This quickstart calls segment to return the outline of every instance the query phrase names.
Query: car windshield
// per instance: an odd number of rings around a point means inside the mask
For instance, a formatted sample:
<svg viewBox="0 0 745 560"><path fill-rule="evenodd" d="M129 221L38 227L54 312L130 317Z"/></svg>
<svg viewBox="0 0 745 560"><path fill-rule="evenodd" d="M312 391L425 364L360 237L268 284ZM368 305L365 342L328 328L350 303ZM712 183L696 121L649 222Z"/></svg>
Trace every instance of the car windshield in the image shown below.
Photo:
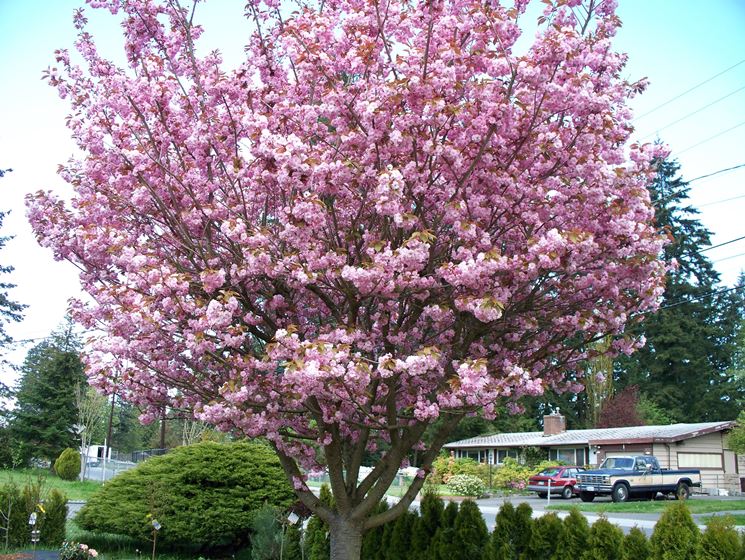
<svg viewBox="0 0 745 560"><path fill-rule="evenodd" d="M606 459L603 464L603 468L616 469L633 469L634 463L634 459L629 457L612 457Z"/></svg>
<svg viewBox="0 0 745 560"><path fill-rule="evenodd" d="M547 468L540 472L539 475L540 476L552 477L557 475L560 471L560 469L558 468Z"/></svg>

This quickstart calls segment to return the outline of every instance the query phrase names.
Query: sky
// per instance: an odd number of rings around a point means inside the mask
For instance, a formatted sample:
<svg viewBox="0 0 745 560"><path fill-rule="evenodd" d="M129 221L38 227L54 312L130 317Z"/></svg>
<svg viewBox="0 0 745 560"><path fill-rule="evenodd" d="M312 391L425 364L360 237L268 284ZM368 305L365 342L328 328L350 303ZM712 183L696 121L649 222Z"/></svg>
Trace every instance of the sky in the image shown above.
<svg viewBox="0 0 745 560"><path fill-rule="evenodd" d="M691 204L700 210L699 220L711 231L714 246L745 236L745 0L619 0L618 13L623 22L614 47L630 56L624 76L634 81L647 76L651 84L646 92L631 103L637 116L635 139L646 141L662 138L680 164L683 178L691 181ZM16 340L27 341L5 357L19 365L28 349L62 323L69 298L80 294L74 265L54 261L50 251L37 245L25 217L24 196L40 189L51 189L63 195L70 190L56 174L57 166L73 156L75 149L64 123L69 108L41 78L42 71L54 63L54 49L71 48L75 38L72 11L83 4L82 0L0 0L0 169L14 169L0 180L0 210L9 211L0 234L16 236L0 253L0 264L16 267L14 272L0 279L16 283L10 298L28 305L23 321L6 328ZM203 39L206 49L220 48L229 67L236 67L242 57L249 28L242 16L243 2L236 0L210 0L196 12L205 29ZM707 251L726 285L732 285L745 267L745 238ZM101 52L120 60L121 54L119 26L107 12L87 9ZM12 383L17 375L10 369L0 367L0 382ZM702 179L698 177L739 165L743 167Z"/></svg>

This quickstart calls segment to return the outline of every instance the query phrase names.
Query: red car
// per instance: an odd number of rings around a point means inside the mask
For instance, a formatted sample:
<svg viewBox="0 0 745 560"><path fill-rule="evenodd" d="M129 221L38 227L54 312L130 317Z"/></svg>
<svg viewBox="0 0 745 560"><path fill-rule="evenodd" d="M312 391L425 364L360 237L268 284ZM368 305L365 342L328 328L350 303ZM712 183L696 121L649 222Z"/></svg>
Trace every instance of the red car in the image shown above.
<svg viewBox="0 0 745 560"><path fill-rule="evenodd" d="M528 482L528 490L537 492L538 496L542 498L546 497L550 489L551 494L560 495L565 499L569 499L579 494L576 477L581 468L576 466L558 466L546 468L538 474L531 477Z"/></svg>

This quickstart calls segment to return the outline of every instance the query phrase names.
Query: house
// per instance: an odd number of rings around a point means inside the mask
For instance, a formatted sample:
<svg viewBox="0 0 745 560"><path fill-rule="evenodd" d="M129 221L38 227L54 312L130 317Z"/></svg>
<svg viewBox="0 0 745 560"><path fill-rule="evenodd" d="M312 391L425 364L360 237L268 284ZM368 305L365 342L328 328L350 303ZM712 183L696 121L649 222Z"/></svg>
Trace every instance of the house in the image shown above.
<svg viewBox="0 0 745 560"><path fill-rule="evenodd" d="M525 448L538 448L544 450L548 459L576 465L598 465L607 457L632 454L650 454L656 456L664 469L699 468L702 474L702 487L711 493L720 493L723 489L730 493L745 493L745 456L738 456L726 446L726 435L734 427L735 422L686 423L666 425L574 430L567 430L564 416L558 414L544 415L544 430L539 432L507 433L480 436L446 444L444 448L456 457L470 457L479 462L500 465L507 456L521 461Z"/></svg>

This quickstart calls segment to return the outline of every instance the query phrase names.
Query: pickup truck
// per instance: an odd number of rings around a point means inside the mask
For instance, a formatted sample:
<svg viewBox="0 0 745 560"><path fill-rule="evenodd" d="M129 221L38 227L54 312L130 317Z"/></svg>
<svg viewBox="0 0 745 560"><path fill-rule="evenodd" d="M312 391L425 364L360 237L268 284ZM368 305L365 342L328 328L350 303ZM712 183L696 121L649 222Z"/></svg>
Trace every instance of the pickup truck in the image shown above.
<svg viewBox="0 0 745 560"><path fill-rule="evenodd" d="M624 502L633 497L645 499L654 499L657 493L673 494L679 499L688 499L692 487L700 487L701 483L700 469L674 470L661 469L658 460L651 455L637 456L610 457L603 462L599 469L582 471L577 477L580 499L584 502L591 502L597 496L611 496L614 502Z"/></svg>

